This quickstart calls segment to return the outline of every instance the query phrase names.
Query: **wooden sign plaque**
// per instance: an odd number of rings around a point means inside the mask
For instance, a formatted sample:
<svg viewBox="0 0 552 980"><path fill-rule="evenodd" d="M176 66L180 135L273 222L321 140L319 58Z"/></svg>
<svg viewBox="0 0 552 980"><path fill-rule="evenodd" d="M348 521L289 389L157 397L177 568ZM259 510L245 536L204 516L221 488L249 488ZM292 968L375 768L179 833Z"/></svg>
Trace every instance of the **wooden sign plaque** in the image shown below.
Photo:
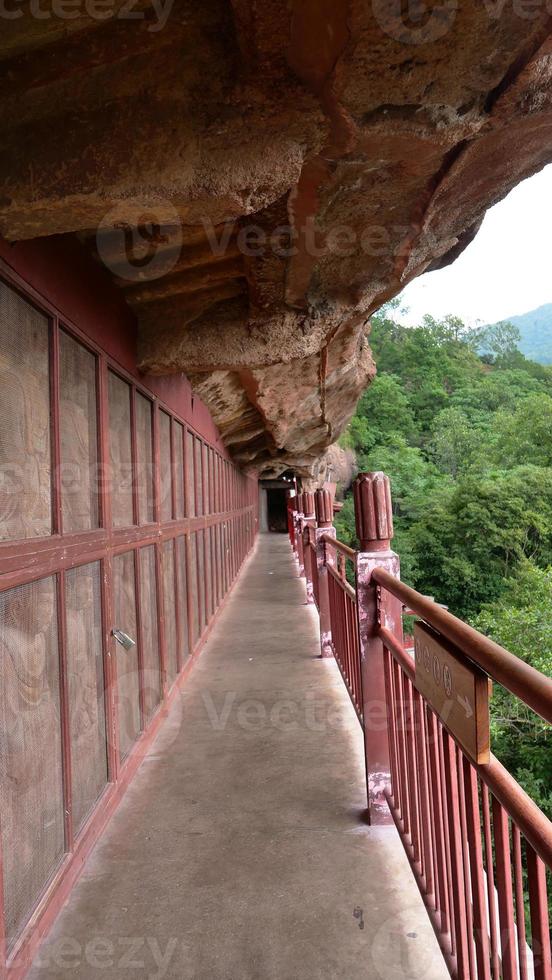
<svg viewBox="0 0 552 980"><path fill-rule="evenodd" d="M474 762L482 764L489 762L490 752L489 678L478 666L473 663L457 648L443 637L437 635L424 623L417 622L414 627L415 653L415 685L453 736Z"/></svg>

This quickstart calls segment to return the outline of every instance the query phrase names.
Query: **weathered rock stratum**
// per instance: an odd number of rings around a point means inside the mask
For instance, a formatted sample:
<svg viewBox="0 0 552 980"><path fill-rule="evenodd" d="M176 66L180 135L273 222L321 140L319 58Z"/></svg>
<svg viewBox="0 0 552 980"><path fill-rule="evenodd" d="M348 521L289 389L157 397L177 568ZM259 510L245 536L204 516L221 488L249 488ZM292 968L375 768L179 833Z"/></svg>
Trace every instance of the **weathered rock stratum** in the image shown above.
<svg viewBox="0 0 552 980"><path fill-rule="evenodd" d="M291 467L308 477L345 425L374 370L368 339L370 314L418 274L450 263L475 235L487 208L552 159L552 21L545 2L354 0L187 0L104 4L102 20L91 0L71 5L72 17L59 16L65 7L57 0L41 0L42 19L26 4L14 4L15 17L5 22L0 37L0 119L4 141L0 164L0 233L11 241L58 234L76 234L107 269L138 317L140 368L154 374L185 372L213 415L238 462L270 475Z"/></svg>

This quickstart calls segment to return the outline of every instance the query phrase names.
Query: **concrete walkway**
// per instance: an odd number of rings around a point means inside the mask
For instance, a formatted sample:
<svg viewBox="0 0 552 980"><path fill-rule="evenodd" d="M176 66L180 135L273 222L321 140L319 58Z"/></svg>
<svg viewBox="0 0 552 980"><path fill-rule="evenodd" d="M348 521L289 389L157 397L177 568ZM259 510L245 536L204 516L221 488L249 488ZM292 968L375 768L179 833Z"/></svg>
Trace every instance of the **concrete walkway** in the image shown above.
<svg viewBox="0 0 552 980"><path fill-rule="evenodd" d="M318 659L317 613L305 604L305 589L292 560L287 537L263 535L180 698L40 952L30 977L88 980L126 977L189 980L361 980L445 979L448 975L394 829L370 830L359 819L365 805L361 732L335 663Z"/></svg>

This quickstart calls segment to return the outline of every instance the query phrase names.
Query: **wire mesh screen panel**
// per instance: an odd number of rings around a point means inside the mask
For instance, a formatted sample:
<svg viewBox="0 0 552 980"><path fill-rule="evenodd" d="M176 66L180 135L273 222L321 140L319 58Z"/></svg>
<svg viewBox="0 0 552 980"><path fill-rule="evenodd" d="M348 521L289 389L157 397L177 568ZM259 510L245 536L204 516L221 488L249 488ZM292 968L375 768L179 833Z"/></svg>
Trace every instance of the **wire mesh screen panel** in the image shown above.
<svg viewBox="0 0 552 980"><path fill-rule="evenodd" d="M65 846L62 770L57 612L55 579L50 577L6 591L0 595L0 642L2 654L2 683L0 690L0 819L3 851L3 884L7 943L10 948L30 916L43 891L62 860Z"/></svg>
<svg viewBox="0 0 552 980"><path fill-rule="evenodd" d="M213 603L213 612L216 610L219 604L218 583L218 566L217 543L217 526L211 526L211 545L212 567L212 573Z"/></svg>
<svg viewBox="0 0 552 980"><path fill-rule="evenodd" d="M225 520L221 527L222 547L222 565L223 587L223 594L226 595L229 583L228 566L228 524Z"/></svg>
<svg viewBox="0 0 552 980"><path fill-rule="evenodd" d="M171 455L171 418L162 410L159 414L159 423L160 481L160 493L161 521L168 521L172 519L172 478Z"/></svg>
<svg viewBox="0 0 552 980"><path fill-rule="evenodd" d="M47 318L36 310L7 285L0 281L0 539L19 539L52 534L49 358L49 324Z"/></svg>
<svg viewBox="0 0 552 980"><path fill-rule="evenodd" d="M186 437L186 490L188 514L191 517L195 516L196 511L195 504L195 483L194 474L195 470L194 449L194 436L188 431Z"/></svg>
<svg viewBox="0 0 552 980"><path fill-rule="evenodd" d="M178 671L177 644L178 644L175 599L175 574L174 551L174 540L163 542L161 552L163 572L163 591L165 634L166 666L168 684L171 686L175 679Z"/></svg>
<svg viewBox="0 0 552 980"><path fill-rule="evenodd" d="M197 556L198 578L198 598L199 616L200 632L202 634L207 622L206 605L206 585L205 562L205 533L202 529L197 532Z"/></svg>
<svg viewBox="0 0 552 980"><path fill-rule="evenodd" d="M146 723L150 720L161 700L161 688L159 646L157 598L156 585L156 567L155 546L151 545L138 551L140 566L142 649L142 678L145 719Z"/></svg>
<svg viewBox="0 0 552 980"><path fill-rule="evenodd" d="M65 332L60 331L60 427L61 461L60 477L62 500L62 522L64 532L88 530L99 527L99 516L97 484L98 445L97 426L96 357Z"/></svg>
<svg viewBox="0 0 552 980"><path fill-rule="evenodd" d="M139 520L141 524L153 522L154 518L154 491L153 468L152 427L152 403L137 391L135 404L136 420L136 450L137 454L136 469L137 494L139 513Z"/></svg>
<svg viewBox="0 0 552 980"><path fill-rule="evenodd" d="M114 652L117 682L117 704L119 735L119 750L121 760L125 759L140 732L140 699L138 654L136 644L129 649L116 641ZM128 552L113 559L113 595L114 629L120 630L136 642L137 636L137 619L136 608L134 552Z"/></svg>
<svg viewBox="0 0 552 980"><path fill-rule="evenodd" d="M217 480L217 476L216 463L217 459L215 451L211 449L211 478L212 482L211 495L211 507L212 513L217 513L218 509Z"/></svg>
<svg viewBox="0 0 552 980"><path fill-rule="evenodd" d="M211 575L212 579L213 597L213 613L217 610L219 604L218 577L218 555L217 550L218 546L217 531L217 526L211 526L211 544L212 566L212 571Z"/></svg>
<svg viewBox="0 0 552 980"><path fill-rule="evenodd" d="M196 501L196 513L198 517L204 514L203 500L203 479L202 456L202 444L200 440L196 438L195 441L195 451L194 455L195 463L195 479Z"/></svg>
<svg viewBox="0 0 552 980"><path fill-rule="evenodd" d="M212 528L207 528L204 533L205 547L205 573L206 595L206 622L210 620L213 613L213 592L212 569Z"/></svg>
<svg viewBox="0 0 552 980"><path fill-rule="evenodd" d="M68 571L65 578L66 598L66 616L67 674L69 701L69 725L70 729L72 808L75 834L79 830L102 793L108 779L102 629L100 563L96 562Z"/></svg>
<svg viewBox="0 0 552 980"><path fill-rule="evenodd" d="M211 501L212 513L216 514L218 510L217 475L217 457L216 452L212 449L211 456L211 468L212 480Z"/></svg>
<svg viewBox="0 0 552 980"><path fill-rule="evenodd" d="M176 539L176 559L178 575L177 578L177 600L179 611L180 633L179 641L180 657L182 665L190 654L189 646L188 625L187 588L186 545L185 537L182 536Z"/></svg>
<svg viewBox="0 0 552 980"><path fill-rule="evenodd" d="M109 373L109 433L111 472L110 474L113 524L117 527L133 525L133 476L131 430L130 386L111 371Z"/></svg>
<svg viewBox="0 0 552 980"><path fill-rule="evenodd" d="M210 451L207 445L203 444L202 450L203 452L203 477L204 499L205 514L211 514L211 488L210 465Z"/></svg>
<svg viewBox="0 0 552 980"><path fill-rule="evenodd" d="M219 577L220 601L224 600L225 593L224 570L224 525L220 524L218 528L219 550L219 555L218 559L219 567Z"/></svg>
<svg viewBox="0 0 552 980"><path fill-rule="evenodd" d="M184 480L184 431L183 427L180 423L173 421L174 461L175 491L175 519L183 519L185 515Z"/></svg>
<svg viewBox="0 0 552 980"><path fill-rule="evenodd" d="M189 535L188 543L189 551L189 580L188 585L191 599L192 615L192 638L194 646L198 640L200 633L199 599L198 584L197 543L197 536L195 531Z"/></svg>

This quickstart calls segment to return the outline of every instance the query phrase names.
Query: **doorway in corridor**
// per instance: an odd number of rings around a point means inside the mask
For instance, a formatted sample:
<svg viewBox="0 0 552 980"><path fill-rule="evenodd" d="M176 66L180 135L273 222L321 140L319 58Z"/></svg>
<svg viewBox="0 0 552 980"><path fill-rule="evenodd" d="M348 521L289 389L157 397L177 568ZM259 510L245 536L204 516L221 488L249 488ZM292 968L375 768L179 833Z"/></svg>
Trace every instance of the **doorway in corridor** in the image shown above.
<svg viewBox="0 0 552 980"><path fill-rule="evenodd" d="M287 507L286 490L282 488L269 488L267 491L267 516L268 528L270 532L279 533L287 533Z"/></svg>

